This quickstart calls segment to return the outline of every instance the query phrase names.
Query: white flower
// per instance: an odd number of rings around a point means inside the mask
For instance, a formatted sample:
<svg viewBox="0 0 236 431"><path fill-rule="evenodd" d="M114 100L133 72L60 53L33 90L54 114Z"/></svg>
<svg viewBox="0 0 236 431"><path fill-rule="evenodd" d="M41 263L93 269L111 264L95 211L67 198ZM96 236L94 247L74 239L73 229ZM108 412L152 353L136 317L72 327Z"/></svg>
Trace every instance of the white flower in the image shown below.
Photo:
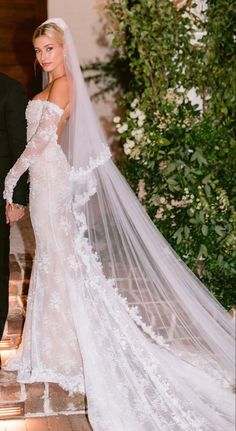
<svg viewBox="0 0 236 431"><path fill-rule="evenodd" d="M159 129L162 130L163 130L167 127L166 126L164 123L160 123L159 125Z"/></svg>
<svg viewBox="0 0 236 431"><path fill-rule="evenodd" d="M137 123L139 127L142 127L144 123L144 120L139 118L138 122Z"/></svg>
<svg viewBox="0 0 236 431"><path fill-rule="evenodd" d="M177 99L176 103L178 104L176 105L181 105L183 102L184 98L181 96L180 95Z"/></svg>
<svg viewBox="0 0 236 431"><path fill-rule="evenodd" d="M123 133L128 130L128 125L129 124L125 123L124 124L118 127L117 128L118 133L122 134Z"/></svg>
<svg viewBox="0 0 236 431"><path fill-rule="evenodd" d="M145 185L145 183L144 179L140 179L138 183L138 198L141 202L146 196Z"/></svg>
<svg viewBox="0 0 236 431"><path fill-rule="evenodd" d="M155 218L160 219L164 218L163 217L163 213L161 212L159 211L161 210L158 210L155 216Z"/></svg>
<svg viewBox="0 0 236 431"><path fill-rule="evenodd" d="M137 113L135 111L131 111L129 115L131 119L133 119L137 118Z"/></svg>
<svg viewBox="0 0 236 431"><path fill-rule="evenodd" d="M166 202L166 201L165 197L160 197L160 203L165 204Z"/></svg>
<svg viewBox="0 0 236 431"><path fill-rule="evenodd" d="M131 104L131 106L133 109L137 106L138 102L139 102L137 98L135 98Z"/></svg>
<svg viewBox="0 0 236 431"><path fill-rule="evenodd" d="M140 141L142 138L144 134L144 129L142 128L138 128L140 129L134 129L131 133L132 136L138 141Z"/></svg>
<svg viewBox="0 0 236 431"><path fill-rule="evenodd" d="M187 118L185 118L183 122L184 127L185 126L189 126L191 124L189 119Z"/></svg>
<svg viewBox="0 0 236 431"><path fill-rule="evenodd" d="M126 155L129 155L131 152L131 147L132 149L135 145L135 142L129 139L127 139L124 145L124 151Z"/></svg>
<svg viewBox="0 0 236 431"><path fill-rule="evenodd" d="M144 112L143 111L139 111L141 112L139 116L140 121L141 120L145 120L146 116Z"/></svg>
<svg viewBox="0 0 236 431"><path fill-rule="evenodd" d="M176 98L175 91L173 88L169 88L167 91L166 97L165 98L169 103L173 103L174 102Z"/></svg>
<svg viewBox="0 0 236 431"><path fill-rule="evenodd" d="M135 142L133 140L127 139L126 142L129 146L129 148L133 148L135 146Z"/></svg>
<svg viewBox="0 0 236 431"><path fill-rule="evenodd" d="M145 113L139 109L135 109L137 110L131 112L130 115L130 117L134 119L137 118L138 118L138 123L139 127L142 127L144 123L144 121L146 117Z"/></svg>
<svg viewBox="0 0 236 431"><path fill-rule="evenodd" d="M115 116L113 119L114 124L115 123L119 123L121 119L119 116Z"/></svg>
<svg viewBox="0 0 236 431"><path fill-rule="evenodd" d="M136 108L135 112L138 118L139 117L141 117L139 116L143 114L143 111L142 111L138 108Z"/></svg>
<svg viewBox="0 0 236 431"><path fill-rule="evenodd" d="M165 161L161 161L159 164L159 169L161 170L166 168L167 167L167 163Z"/></svg>
<svg viewBox="0 0 236 431"><path fill-rule="evenodd" d="M135 147L132 151L132 158L136 159L137 160L138 160L141 158L139 157L140 153L140 149L136 147L136 149Z"/></svg>
<svg viewBox="0 0 236 431"><path fill-rule="evenodd" d="M127 156L128 155L131 153L131 149L129 145L125 143L124 146L124 152Z"/></svg>

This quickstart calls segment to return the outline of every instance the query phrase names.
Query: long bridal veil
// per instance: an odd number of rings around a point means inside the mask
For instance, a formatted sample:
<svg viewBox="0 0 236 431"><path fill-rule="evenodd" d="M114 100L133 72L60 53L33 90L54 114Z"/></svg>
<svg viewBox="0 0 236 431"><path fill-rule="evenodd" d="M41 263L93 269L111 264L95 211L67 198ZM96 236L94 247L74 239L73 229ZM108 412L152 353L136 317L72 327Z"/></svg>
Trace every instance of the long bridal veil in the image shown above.
<svg viewBox="0 0 236 431"><path fill-rule="evenodd" d="M234 326L231 317L179 258L153 224L111 159L109 150L90 101L78 62L76 50L68 27L59 17L45 21L54 23L64 31L65 64L71 88L71 115L61 143L71 165L74 184L74 212L79 224L83 213L86 217L87 229L86 234L102 265L105 275L113 280L113 285L128 304L130 315L140 328L152 341L181 356L187 361L209 370L217 376L224 376L231 385L234 372Z"/></svg>

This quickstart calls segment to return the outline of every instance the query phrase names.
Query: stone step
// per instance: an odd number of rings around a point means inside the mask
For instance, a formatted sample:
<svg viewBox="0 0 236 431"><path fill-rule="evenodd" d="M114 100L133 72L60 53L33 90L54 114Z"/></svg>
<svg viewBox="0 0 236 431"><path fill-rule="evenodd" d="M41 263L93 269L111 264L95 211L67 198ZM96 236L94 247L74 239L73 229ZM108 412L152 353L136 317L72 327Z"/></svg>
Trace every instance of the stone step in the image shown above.
<svg viewBox="0 0 236 431"><path fill-rule="evenodd" d="M7 319L7 333L10 335L17 334L21 334L22 332L25 315L27 297L25 296L18 296L20 295L14 296L10 295L9 300L9 311Z"/></svg>
<svg viewBox="0 0 236 431"><path fill-rule="evenodd" d="M15 347L16 347L16 338L20 339L22 334L25 317L25 314L27 298L26 296L12 295L10 295L9 300L9 311L6 324L4 330L4 338L13 338ZM1 342L0 344L0 350L1 348Z"/></svg>
<svg viewBox="0 0 236 431"><path fill-rule="evenodd" d="M63 390L60 386L54 383L45 383L19 384L16 379L16 373L0 370L0 411L2 407L6 408L14 403L14 405L21 404L23 403L24 416L29 417L45 415L50 416L49 415L83 413L86 409L86 400L83 394L70 395L67 391ZM15 348L7 350L1 350L2 366L12 357L15 355ZM4 341L11 341L12 347L16 341L14 337L10 337Z"/></svg>
<svg viewBox="0 0 236 431"><path fill-rule="evenodd" d="M23 280L16 280L10 279L9 286L9 294L12 296L17 296L26 295L28 294L29 286L29 279L24 278Z"/></svg>
<svg viewBox="0 0 236 431"><path fill-rule="evenodd" d="M32 268L33 258L30 254L22 254L18 253L17 255L10 254L10 276L9 289L10 295L15 296L19 295L19 296L28 294L29 282Z"/></svg>
<svg viewBox="0 0 236 431"><path fill-rule="evenodd" d="M0 373L0 410L2 406L10 406L13 402L16 406L17 403L24 403L24 416L29 417L45 415L49 416L57 414L69 414L82 413L86 411L86 400L83 394L70 395L68 392L63 390L59 385L52 383L44 383L22 384L17 383L16 378L16 373L12 372L8 372L1 370Z"/></svg>
<svg viewBox="0 0 236 431"><path fill-rule="evenodd" d="M12 336L16 337L16 336L20 337L23 329L27 299L29 284L30 277L32 265L32 256L29 254L23 254L19 253L16 255L10 254L10 271L9 294L9 311L7 321L5 327L4 336L7 337Z"/></svg>

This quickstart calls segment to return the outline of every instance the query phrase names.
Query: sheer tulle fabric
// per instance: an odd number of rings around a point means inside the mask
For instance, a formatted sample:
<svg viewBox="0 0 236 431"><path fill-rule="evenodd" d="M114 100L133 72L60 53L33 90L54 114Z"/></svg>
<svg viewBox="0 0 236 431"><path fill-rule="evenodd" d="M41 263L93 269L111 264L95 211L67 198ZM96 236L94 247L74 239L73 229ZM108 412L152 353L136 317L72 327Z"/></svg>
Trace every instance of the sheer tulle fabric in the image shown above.
<svg viewBox="0 0 236 431"><path fill-rule="evenodd" d="M72 115L61 144L71 164L80 174L74 188L74 198L77 210L82 210L86 215L89 238L102 263L106 275L113 278L118 289L128 300L131 305L138 306L144 323L152 327L158 336L162 336L172 347L189 355L197 355L198 359L215 360L233 373L234 354L233 321L223 308L178 257L152 223L112 161L108 159L108 150L103 133L98 123L88 95L78 62L76 50L68 26L59 17L48 21L54 22L64 30L65 62L71 86ZM81 179L84 171L87 175L87 180L91 174L91 182L96 185L96 193L85 201L80 199L81 191ZM152 333L151 328L146 328L146 332Z"/></svg>
<svg viewBox="0 0 236 431"><path fill-rule="evenodd" d="M187 430L233 430L233 396L232 389L234 369L233 322L227 313L176 255L152 223L112 161L92 108L77 61L75 50L68 27L61 19L53 19L65 32L66 65L71 87L72 114L62 141L63 152L57 142L56 129L62 111L56 105L40 101L29 102L28 121L33 136L27 147L27 164L23 163L25 154L7 177L5 195L10 202L14 185L23 170L30 166L31 188L31 215L36 236L37 249L31 286L31 293L22 346L13 368L18 368L20 381L44 380L57 382L66 389L85 391L88 399L89 418L95 431L118 431ZM44 346L40 340L45 334L47 342ZM39 323L44 309L45 323ZM58 359L49 360L56 350ZM53 325L48 323L54 312ZM69 333L70 343L65 342ZM63 315L63 325L59 323ZM76 384L72 384L74 374ZM32 150L32 159L28 157Z"/></svg>

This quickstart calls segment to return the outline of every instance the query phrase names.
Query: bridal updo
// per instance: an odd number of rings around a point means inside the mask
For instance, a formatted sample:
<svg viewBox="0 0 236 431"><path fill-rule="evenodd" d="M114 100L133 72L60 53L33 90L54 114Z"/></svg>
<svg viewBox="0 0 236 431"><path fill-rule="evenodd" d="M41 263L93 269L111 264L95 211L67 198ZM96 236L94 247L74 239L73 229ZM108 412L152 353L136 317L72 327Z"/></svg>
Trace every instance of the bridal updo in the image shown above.
<svg viewBox="0 0 236 431"><path fill-rule="evenodd" d="M50 23L41 24L35 31L32 38L32 42L34 43L37 38L41 36L45 36L49 37L53 39L60 44L63 44L64 32L57 24L53 22L48 22Z"/></svg>

